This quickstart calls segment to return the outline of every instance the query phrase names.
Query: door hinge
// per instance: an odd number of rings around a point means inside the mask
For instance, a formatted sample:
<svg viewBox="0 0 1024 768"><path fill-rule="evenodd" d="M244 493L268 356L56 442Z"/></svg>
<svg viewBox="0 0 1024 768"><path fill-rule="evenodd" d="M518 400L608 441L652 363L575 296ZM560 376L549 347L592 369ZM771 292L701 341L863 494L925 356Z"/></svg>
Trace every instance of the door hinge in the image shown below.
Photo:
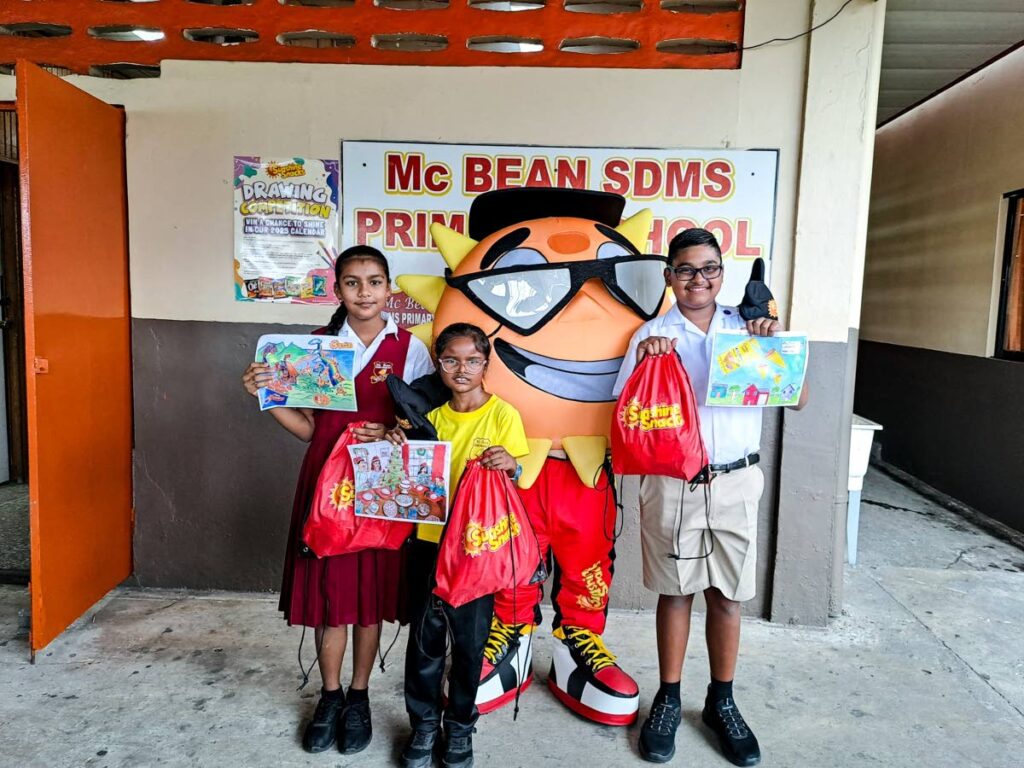
<svg viewBox="0 0 1024 768"><path fill-rule="evenodd" d="M48 359L36 357L33 363L33 371L37 374L47 374L49 371L49 363Z"/></svg>

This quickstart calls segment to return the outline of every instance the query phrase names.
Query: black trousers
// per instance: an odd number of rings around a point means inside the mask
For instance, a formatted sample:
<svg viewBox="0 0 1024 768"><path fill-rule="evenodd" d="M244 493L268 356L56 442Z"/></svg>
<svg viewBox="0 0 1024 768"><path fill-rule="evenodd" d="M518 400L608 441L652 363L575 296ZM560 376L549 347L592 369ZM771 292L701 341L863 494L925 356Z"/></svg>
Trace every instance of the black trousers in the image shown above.
<svg viewBox="0 0 1024 768"><path fill-rule="evenodd" d="M432 594L438 549L436 544L414 539L408 544L406 567L407 610L409 629L405 668L405 700L412 727L416 730L429 731L442 725L451 735L463 735L471 732L479 715L475 703L483 661L483 654L493 612L493 596L487 596L455 608ZM447 707L441 708L447 645L450 633L452 643Z"/></svg>

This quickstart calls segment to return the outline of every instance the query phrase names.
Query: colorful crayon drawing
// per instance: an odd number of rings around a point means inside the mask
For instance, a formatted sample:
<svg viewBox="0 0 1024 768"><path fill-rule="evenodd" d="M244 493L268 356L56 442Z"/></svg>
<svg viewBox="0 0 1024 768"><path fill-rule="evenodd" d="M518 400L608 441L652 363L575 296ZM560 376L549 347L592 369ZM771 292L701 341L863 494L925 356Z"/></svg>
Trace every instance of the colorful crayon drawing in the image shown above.
<svg viewBox="0 0 1024 768"><path fill-rule="evenodd" d="M783 332L770 337L752 337L744 331L718 331L713 341L706 405L713 406L763 407L796 405L804 384L808 348L807 335Z"/></svg>
<svg viewBox="0 0 1024 768"><path fill-rule="evenodd" d="M410 441L399 447L387 442L377 442L348 446L355 473L355 516L389 519L393 521L442 525L446 522L448 513L447 490L450 472L450 442Z"/></svg>
<svg viewBox="0 0 1024 768"><path fill-rule="evenodd" d="M275 378L268 387L258 390L261 410L279 407L296 407L346 411L357 411L353 372L355 351L352 342L332 336L310 335L266 335L259 338L255 360L270 365Z"/></svg>

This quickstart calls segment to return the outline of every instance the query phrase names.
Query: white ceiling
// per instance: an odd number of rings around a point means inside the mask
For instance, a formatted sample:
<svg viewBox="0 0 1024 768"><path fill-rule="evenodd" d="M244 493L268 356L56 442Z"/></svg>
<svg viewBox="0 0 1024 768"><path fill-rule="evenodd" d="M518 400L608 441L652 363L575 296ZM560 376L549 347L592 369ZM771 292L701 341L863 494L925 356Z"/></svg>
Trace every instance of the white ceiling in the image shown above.
<svg viewBox="0 0 1024 768"><path fill-rule="evenodd" d="M1024 0L887 0L878 114L878 121L883 122L1024 39Z"/></svg>

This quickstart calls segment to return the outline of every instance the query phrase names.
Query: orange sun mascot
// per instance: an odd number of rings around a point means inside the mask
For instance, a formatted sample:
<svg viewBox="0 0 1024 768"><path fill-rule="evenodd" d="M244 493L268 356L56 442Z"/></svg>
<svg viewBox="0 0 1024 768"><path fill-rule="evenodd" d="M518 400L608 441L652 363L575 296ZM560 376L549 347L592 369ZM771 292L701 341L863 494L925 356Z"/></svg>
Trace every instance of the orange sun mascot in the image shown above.
<svg viewBox="0 0 1024 768"><path fill-rule="evenodd" d="M436 223L430 231L448 267L445 278L408 275L397 278L398 286L434 314L434 323L412 329L430 345L432 333L454 322L471 322L486 330L495 349L487 374L487 387L520 410L532 450L524 460L518 488L545 555L553 555L554 646L548 684L553 694L574 712L605 725L629 725L637 718L639 688L603 643L614 554L616 507L605 462L614 400L612 390L628 340L641 323L667 310L663 259L643 255L652 219L647 209L621 222L625 201L621 196L593 191L531 188L493 191L476 197L470 209L468 237ZM496 710L532 682L532 643L540 615L541 586L537 585L497 594L477 701L481 713Z"/></svg>

